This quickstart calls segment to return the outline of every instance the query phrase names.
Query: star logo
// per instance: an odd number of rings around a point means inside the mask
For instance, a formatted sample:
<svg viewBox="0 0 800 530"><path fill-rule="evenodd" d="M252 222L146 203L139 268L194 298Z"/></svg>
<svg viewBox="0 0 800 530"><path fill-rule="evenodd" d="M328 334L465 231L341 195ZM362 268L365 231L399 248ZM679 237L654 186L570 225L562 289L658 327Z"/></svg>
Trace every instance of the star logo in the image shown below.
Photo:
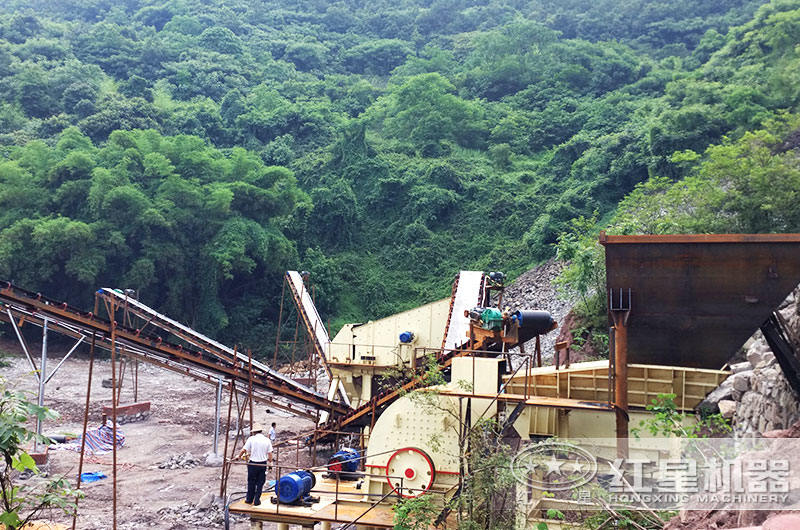
<svg viewBox="0 0 800 530"><path fill-rule="evenodd" d="M562 470L560 469L564 462L558 461L555 457L555 455L551 454L550 459L543 464L547 469L547 473L558 473Z"/></svg>
<svg viewBox="0 0 800 530"><path fill-rule="evenodd" d="M576 474L581 474L583 471L583 466L577 459L569 462L565 466L565 471Z"/></svg>

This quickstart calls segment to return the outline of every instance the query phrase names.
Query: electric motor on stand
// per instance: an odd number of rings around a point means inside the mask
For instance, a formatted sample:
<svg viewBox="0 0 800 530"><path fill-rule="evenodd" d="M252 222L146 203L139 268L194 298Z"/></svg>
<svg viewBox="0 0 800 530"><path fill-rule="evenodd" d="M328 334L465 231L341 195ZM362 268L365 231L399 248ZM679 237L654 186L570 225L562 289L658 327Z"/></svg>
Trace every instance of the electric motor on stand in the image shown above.
<svg viewBox="0 0 800 530"><path fill-rule="evenodd" d="M360 452L353 448L342 448L331 456L327 464L328 474L329 477L345 480L356 480L360 477L358 472L359 462L361 458Z"/></svg>
<svg viewBox="0 0 800 530"><path fill-rule="evenodd" d="M311 497L310 493L316 483L316 478L312 472L305 470L297 470L282 476L278 481L276 489L277 497L277 501L282 504L309 505L318 502L318 498ZM273 497L271 502L275 503L276 499Z"/></svg>

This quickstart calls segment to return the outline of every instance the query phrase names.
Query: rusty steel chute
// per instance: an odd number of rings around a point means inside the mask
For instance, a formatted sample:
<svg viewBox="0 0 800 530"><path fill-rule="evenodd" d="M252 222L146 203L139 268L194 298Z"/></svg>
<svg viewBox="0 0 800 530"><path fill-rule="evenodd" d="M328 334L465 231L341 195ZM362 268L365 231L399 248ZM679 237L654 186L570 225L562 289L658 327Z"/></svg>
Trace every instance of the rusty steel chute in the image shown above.
<svg viewBox="0 0 800 530"><path fill-rule="evenodd" d="M768 320L772 312L800 282L800 234L639 235L621 236L600 234L600 242L606 250L607 291L617 303L622 289L622 302L631 304L627 343L629 363L656 364L717 369L723 367L749 337Z"/></svg>

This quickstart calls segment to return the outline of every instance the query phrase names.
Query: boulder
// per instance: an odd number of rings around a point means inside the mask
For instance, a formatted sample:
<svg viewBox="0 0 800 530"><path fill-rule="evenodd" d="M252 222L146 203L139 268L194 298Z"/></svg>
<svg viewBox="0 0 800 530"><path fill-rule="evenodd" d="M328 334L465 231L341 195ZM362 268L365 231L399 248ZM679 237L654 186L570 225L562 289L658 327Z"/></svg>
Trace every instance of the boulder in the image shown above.
<svg viewBox="0 0 800 530"><path fill-rule="evenodd" d="M730 368L731 373L734 374L738 373L752 369L752 367L749 362L745 361L731 365Z"/></svg>
<svg viewBox="0 0 800 530"><path fill-rule="evenodd" d="M732 377L729 377L720 384L716 389L709 393L706 397L697 407L698 410L706 411L710 413L714 413L718 412L718 404L721 400L730 398L733 391L733 381Z"/></svg>
<svg viewBox="0 0 800 530"><path fill-rule="evenodd" d="M757 345L748 350L746 356L749 363L753 368L757 366L762 360L763 353Z"/></svg>
<svg viewBox="0 0 800 530"><path fill-rule="evenodd" d="M782 514L774 516L767 520L762 526L763 530L794 530L800 528L800 514L793 513L791 514Z"/></svg>
<svg viewBox="0 0 800 530"><path fill-rule="evenodd" d="M101 386L104 388L112 388L112 379L110 378L103 378L101 382ZM117 379L116 384L117 388L121 386L121 380Z"/></svg>
<svg viewBox="0 0 800 530"><path fill-rule="evenodd" d="M206 492L201 498L195 506L198 510L205 510L211 507L214 502L215 498L214 494L211 492Z"/></svg>
<svg viewBox="0 0 800 530"><path fill-rule="evenodd" d="M723 418L733 418L736 411L737 405L736 401L730 400L722 400L718 403L719 411Z"/></svg>
<svg viewBox="0 0 800 530"><path fill-rule="evenodd" d="M738 391L745 392L750 389L752 376L754 371L750 370L735 374L733 377L733 388Z"/></svg>

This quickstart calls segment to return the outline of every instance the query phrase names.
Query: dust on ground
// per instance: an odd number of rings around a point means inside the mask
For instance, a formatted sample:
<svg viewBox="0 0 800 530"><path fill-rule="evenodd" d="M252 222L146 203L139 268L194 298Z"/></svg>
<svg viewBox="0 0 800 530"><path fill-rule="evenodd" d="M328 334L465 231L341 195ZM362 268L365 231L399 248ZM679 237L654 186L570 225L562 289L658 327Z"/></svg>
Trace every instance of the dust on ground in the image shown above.
<svg viewBox="0 0 800 530"><path fill-rule="evenodd" d="M138 401L151 401L151 415L144 421L119 425L125 437L125 444L117 453L117 522L120 529L146 528L167 529L222 528L222 510L219 504L212 504L210 499L219 494L221 467L204 467L204 454L213 452L216 387L151 365L139 363ZM43 434L81 434L85 405L89 363L87 353L83 352L68 359L46 386L45 405L60 414L60 419L44 423ZM86 457L83 472L103 472L108 478L81 486L86 496L80 502L77 528L90 530L111 529L112 511L112 453ZM0 369L0 374L10 387L26 391L30 400L36 401L38 383L27 360L15 342L2 338L0 349L13 354L4 358L8 365ZM111 389L101 386L101 380L111 378L111 362L104 353L95 363L90 401L89 428L101 425L102 407L111 404ZM265 425L277 422L278 442L313 429L313 421L287 415L257 404L254 410L255 421ZM62 450L50 450L49 475L66 475L74 485L78 474L79 453ZM47 364L49 375L71 345L51 339ZM238 464L230 473L228 493L243 491L246 486L246 467ZM200 465L158 467L164 463L189 452ZM133 388L128 372L123 384L120 405L133 402ZM71 518L55 512L42 514L53 521L71 524ZM249 529L248 519L231 519L231 529ZM223 428L227 417L228 393L226 388L223 396L221 413ZM38 365L41 346L29 341L28 346ZM293 462L280 462L288 466L295 463L294 453L285 456ZM219 437L219 453L224 449L224 436Z"/></svg>

